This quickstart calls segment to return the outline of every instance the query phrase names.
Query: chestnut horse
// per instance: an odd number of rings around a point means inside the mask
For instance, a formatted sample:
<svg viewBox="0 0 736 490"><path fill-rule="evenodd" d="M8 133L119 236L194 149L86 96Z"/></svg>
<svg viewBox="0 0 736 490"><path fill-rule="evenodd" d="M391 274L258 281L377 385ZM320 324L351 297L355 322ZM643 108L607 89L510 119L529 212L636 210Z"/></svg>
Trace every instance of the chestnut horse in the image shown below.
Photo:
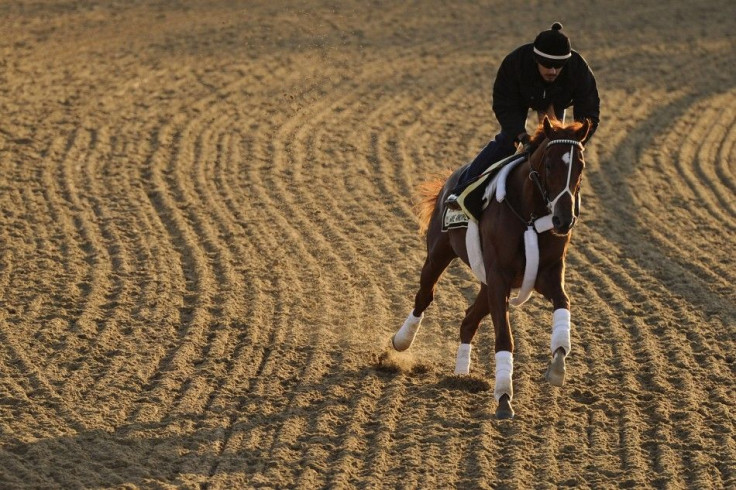
<svg viewBox="0 0 736 490"><path fill-rule="evenodd" d="M495 382L494 395L497 403L496 418L511 418L514 414L511 403L513 397L512 378L514 345L508 310L512 289L519 288L536 291L552 302L553 310L551 341L551 359L546 376L551 385L562 386L565 378L565 359L570 351L570 302L564 288L565 256L579 209L579 190L584 167L583 144L590 129L590 120L566 125L545 116L532 140L533 154L508 171L505 186L506 194L504 199L492 199L477 222L476 231L480 238L485 279L473 304L468 308L460 327L460 345L457 355L455 374L469 374L471 342L483 318L490 313L495 331ZM414 308L392 339L393 348L402 352L411 346L425 311L432 301L436 282L452 260L458 257L467 264L471 263L466 242L466 229L458 228L442 231L443 202L454 187L464 167L455 171L444 183L440 180L423 185L419 216L421 229L426 230L427 256L421 272L419 289L415 297ZM511 304L522 304L526 299L513 298Z"/></svg>

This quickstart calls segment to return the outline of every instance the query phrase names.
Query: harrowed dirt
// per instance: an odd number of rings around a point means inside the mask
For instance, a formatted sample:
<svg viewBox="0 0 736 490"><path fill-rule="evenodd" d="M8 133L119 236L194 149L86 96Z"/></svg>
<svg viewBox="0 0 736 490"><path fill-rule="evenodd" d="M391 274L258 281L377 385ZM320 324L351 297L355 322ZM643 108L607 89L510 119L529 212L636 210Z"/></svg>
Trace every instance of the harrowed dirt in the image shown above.
<svg viewBox="0 0 736 490"><path fill-rule="evenodd" d="M733 32L736 4L732 0L614 1L505 2L221 1L42 1L5 2L0 51L0 487L420 488L736 488L736 199L736 49ZM390 352L389 340L411 309L425 250L412 209L412 191L423 181L469 161L499 129L491 111L491 86L501 57L558 19L597 75L602 103L602 124L586 151L581 216L569 251L565 284L572 300L573 344L565 387L553 389L543 378L549 356L552 309L539 295L510 315L516 339L514 421L494 419L492 324L485 320L474 342L470 379L452 377L460 320L479 287L467 267L455 262L442 277L414 346L407 353Z"/></svg>

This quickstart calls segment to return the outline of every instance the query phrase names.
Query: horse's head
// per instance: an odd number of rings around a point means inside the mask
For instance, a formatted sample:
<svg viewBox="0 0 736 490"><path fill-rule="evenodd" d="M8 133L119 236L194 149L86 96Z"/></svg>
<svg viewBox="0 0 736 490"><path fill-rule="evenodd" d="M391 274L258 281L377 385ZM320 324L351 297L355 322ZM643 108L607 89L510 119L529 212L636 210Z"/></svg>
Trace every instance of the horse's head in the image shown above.
<svg viewBox="0 0 736 490"><path fill-rule="evenodd" d="M568 234L576 222L579 212L579 190L585 165L583 157L583 144L591 126L591 121L578 122L565 126L556 121L551 121L545 116L540 128L545 136L538 153L542 155L532 162L532 175L540 188L549 210L553 216L553 233L563 235Z"/></svg>

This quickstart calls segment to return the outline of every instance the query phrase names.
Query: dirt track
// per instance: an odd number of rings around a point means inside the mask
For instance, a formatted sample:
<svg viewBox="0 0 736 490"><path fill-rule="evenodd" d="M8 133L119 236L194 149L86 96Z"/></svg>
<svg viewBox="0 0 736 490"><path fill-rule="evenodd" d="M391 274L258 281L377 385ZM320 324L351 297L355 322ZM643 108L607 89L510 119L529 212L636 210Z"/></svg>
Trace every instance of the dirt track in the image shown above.
<svg viewBox="0 0 736 490"><path fill-rule="evenodd" d="M508 2L290 2L90 2L48 1L0 5L3 24L0 51L0 487L453 487L736 488L736 199L736 44L733 29L736 5L732 0L536 2L510 8ZM582 216L568 259L567 288L573 303L573 346L565 389L552 389L544 380L552 310L539 296L511 315L517 346L515 369L515 421L494 420L492 327L485 321L475 342L472 378L462 381L451 376L462 314L478 288L468 268L456 263L444 277L411 353L388 356L388 340L411 308L424 251L411 208L411 189L429 176L468 161L498 128L490 110L490 85L501 57L559 19L598 77L603 109L601 127L587 150Z"/></svg>

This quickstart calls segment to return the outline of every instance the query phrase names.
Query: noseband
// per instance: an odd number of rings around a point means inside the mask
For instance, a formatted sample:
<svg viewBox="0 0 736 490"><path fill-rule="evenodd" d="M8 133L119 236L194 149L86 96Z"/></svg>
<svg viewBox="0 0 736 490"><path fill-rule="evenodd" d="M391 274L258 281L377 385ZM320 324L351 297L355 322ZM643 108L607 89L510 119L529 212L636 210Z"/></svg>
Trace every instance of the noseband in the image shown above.
<svg viewBox="0 0 736 490"><path fill-rule="evenodd" d="M545 148L545 154L549 145L560 144L570 144L570 152L564 155L562 159L566 164L568 168L568 172L566 186L554 199L550 200L547 190L540 180L538 172L532 169L530 172L530 178L535 182L547 204L548 210L554 213L554 208L558 200L565 194L569 194L571 198L576 204L576 210L579 206L577 198L570 188L573 157L576 146L581 152L585 149L580 141L569 139L558 139L549 141Z"/></svg>

